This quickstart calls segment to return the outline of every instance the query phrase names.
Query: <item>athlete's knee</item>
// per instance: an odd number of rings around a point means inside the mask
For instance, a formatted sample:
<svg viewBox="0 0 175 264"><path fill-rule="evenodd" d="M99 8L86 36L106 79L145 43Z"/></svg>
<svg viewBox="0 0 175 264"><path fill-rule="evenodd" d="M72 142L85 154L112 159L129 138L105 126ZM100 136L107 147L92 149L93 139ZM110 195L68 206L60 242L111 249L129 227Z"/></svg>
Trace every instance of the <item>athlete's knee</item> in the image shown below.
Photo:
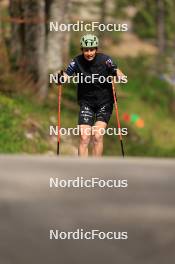
<svg viewBox="0 0 175 264"><path fill-rule="evenodd" d="M80 137L80 144L87 145L89 144L90 140L90 135L82 134Z"/></svg>
<svg viewBox="0 0 175 264"><path fill-rule="evenodd" d="M96 144L103 142L103 135L101 133L97 132L93 135L93 143Z"/></svg>

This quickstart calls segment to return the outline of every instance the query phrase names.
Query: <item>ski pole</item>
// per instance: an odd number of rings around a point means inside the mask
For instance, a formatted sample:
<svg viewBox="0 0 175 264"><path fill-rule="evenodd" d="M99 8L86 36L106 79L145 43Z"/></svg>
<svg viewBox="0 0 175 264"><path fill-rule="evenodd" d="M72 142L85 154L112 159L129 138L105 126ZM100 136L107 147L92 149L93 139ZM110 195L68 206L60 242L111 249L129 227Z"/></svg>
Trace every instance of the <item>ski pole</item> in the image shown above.
<svg viewBox="0 0 175 264"><path fill-rule="evenodd" d="M61 102L62 88L62 84L60 83L58 83L58 130L57 145L57 155L59 155L60 141L60 137L61 139L60 135L61 121ZM61 76L63 75L63 71L61 71Z"/></svg>
<svg viewBox="0 0 175 264"><path fill-rule="evenodd" d="M114 80L112 80L112 85L113 95L115 108L117 123L118 128L119 132L119 138L121 146L121 150L123 158L124 158L125 154L124 155L124 150L122 138L121 127L119 117L118 107L117 102L117 98L115 90Z"/></svg>

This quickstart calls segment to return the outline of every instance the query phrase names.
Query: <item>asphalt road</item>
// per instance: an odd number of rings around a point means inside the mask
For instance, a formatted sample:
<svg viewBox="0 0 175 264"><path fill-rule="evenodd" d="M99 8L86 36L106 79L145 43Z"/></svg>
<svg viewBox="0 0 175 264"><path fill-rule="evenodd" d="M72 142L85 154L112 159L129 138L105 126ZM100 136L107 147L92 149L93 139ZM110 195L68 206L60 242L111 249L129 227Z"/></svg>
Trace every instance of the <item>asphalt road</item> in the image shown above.
<svg viewBox="0 0 175 264"><path fill-rule="evenodd" d="M87 159L27 156L0 156L0 264L87 264L117 264L173 264L175 257L175 160L153 159ZM79 189L73 188L67 189L49 188L49 181L50 177L61 179L74 179L79 176L88 179L98 177L103 180L114 179L125 179L129 182L127 188L102 189L98 188L92 189L87 188ZM74 231L80 228L86 231L97 229L104 232L113 231L123 231L128 232L128 240L49 240L49 230Z"/></svg>

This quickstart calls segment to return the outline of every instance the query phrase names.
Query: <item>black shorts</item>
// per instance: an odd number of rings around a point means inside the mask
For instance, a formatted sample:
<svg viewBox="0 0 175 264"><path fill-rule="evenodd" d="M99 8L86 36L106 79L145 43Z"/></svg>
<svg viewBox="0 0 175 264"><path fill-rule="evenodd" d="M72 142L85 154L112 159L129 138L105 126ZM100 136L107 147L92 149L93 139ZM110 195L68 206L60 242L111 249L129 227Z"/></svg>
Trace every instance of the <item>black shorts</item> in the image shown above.
<svg viewBox="0 0 175 264"><path fill-rule="evenodd" d="M109 121L113 110L113 104L107 103L103 104L99 106L95 106L93 107L89 105L86 103L81 103L80 106L79 119L78 124L80 125L84 124L88 125L93 126L95 122L100 121L104 122L108 124Z"/></svg>

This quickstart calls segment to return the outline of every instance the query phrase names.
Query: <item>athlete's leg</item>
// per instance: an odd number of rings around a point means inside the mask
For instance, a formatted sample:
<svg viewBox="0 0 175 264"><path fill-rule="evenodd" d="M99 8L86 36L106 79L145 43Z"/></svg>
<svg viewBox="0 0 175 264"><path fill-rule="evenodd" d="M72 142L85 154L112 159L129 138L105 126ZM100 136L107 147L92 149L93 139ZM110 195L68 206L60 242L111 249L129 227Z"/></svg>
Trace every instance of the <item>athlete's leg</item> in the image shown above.
<svg viewBox="0 0 175 264"><path fill-rule="evenodd" d="M78 122L80 130L80 140L78 152L79 156L88 156L88 147L91 137L91 133L93 123L94 125L94 121L95 115L93 109L88 105L83 103L80 106L79 118Z"/></svg>
<svg viewBox="0 0 175 264"><path fill-rule="evenodd" d="M78 155L80 156L87 157L88 155L88 146L90 141L91 135L91 133L92 127L88 125L81 125L79 126L80 130L80 139L78 151Z"/></svg>
<svg viewBox="0 0 175 264"><path fill-rule="evenodd" d="M101 156L103 152L103 139L105 130L110 119L111 113L112 115L113 104L109 103L106 103L106 104L99 106L96 112L96 119L95 128L93 132L93 155L96 156Z"/></svg>
<svg viewBox="0 0 175 264"><path fill-rule="evenodd" d="M98 157L102 156L103 150L103 139L105 128L107 127L107 123L102 121L97 121L94 126L92 130L93 143L93 147L92 152L93 156L97 156Z"/></svg>

